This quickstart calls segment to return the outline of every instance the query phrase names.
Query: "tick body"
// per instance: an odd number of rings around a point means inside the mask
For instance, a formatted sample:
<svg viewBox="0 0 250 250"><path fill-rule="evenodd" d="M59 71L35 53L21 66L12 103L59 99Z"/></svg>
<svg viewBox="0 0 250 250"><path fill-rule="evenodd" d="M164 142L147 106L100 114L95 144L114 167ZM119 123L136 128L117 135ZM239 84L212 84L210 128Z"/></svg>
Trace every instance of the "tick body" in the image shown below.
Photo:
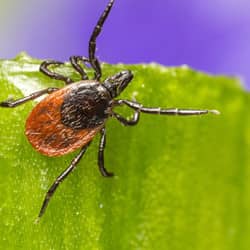
<svg viewBox="0 0 250 250"><path fill-rule="evenodd" d="M61 75L50 69L50 65L59 66L62 62L51 60L44 61L40 67L40 72L51 78L65 82L66 86L60 89L52 87L38 91L20 99L0 102L0 107L13 108L35 99L43 95L48 94L45 98L34 107L26 121L25 133L32 146L39 152L47 156L59 156L64 155L79 149L81 149L68 166L56 179L49 189L46 195L39 213L38 219L43 215L48 205L50 200L60 183L75 169L95 135L99 132L100 138L98 156L98 164L100 172L104 177L110 177L114 175L107 171L104 165L104 151L106 143L106 134L105 123L108 118L113 117L123 125L128 126L133 126L137 124L141 113L164 115L201 115L210 113L219 114L217 110L186 109L151 107L146 107L135 101L115 99L127 86L133 78L132 72L128 70L121 71L114 75L109 77L103 81L101 80L102 72L100 63L96 56L96 40L102 29L104 23L113 5L114 0L110 0L107 6L98 21L93 31L89 41L89 53L88 57L78 56L71 56L70 59L72 66L79 74L81 78L80 82L75 82L69 77ZM130 108L135 112L131 119L122 116L114 111L115 106L125 106ZM94 79L89 80L84 68L86 64L90 65L94 71Z"/></svg>
<svg viewBox="0 0 250 250"><path fill-rule="evenodd" d="M112 99L109 93L105 87L97 82L93 81L82 81L75 83L73 83L49 95L39 103L38 103L29 116L26 122L26 131L25 133L29 141L36 150L45 155L50 156L60 156L71 152L85 145L92 140L95 135L100 131L109 115L109 103Z"/></svg>

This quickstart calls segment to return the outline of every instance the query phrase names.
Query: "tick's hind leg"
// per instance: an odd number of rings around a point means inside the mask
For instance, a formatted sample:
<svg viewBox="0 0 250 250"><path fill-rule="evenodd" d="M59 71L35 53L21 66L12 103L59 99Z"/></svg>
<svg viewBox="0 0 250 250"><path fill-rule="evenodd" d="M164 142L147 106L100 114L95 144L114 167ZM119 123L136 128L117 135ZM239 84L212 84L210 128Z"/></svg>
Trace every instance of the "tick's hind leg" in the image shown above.
<svg viewBox="0 0 250 250"><path fill-rule="evenodd" d="M106 143L106 131L105 127L103 128L102 128L100 132L101 136L99 146L98 159L98 163L99 169L102 175L102 176L107 177L112 177L114 174L110 172L107 171L104 166L104 151Z"/></svg>
<svg viewBox="0 0 250 250"><path fill-rule="evenodd" d="M33 100L45 94L50 94L59 89L57 88L46 88L48 89L41 90L33 93L25 97L15 100L8 100L1 102L0 103L0 107L14 108L15 107L25 103L28 101Z"/></svg>
<svg viewBox="0 0 250 250"><path fill-rule="evenodd" d="M80 62L82 62L83 65L87 65L85 64L89 63L89 59L85 57L81 56L71 56L70 59L70 61L74 69L81 75L83 80L87 80L88 78L87 74L86 73L82 67L79 63Z"/></svg>
<svg viewBox="0 0 250 250"><path fill-rule="evenodd" d="M71 78L67 77L64 76L52 71L48 69L48 66L53 65L61 65L65 63L57 61L51 60L47 60L43 62L42 63L40 66L40 72L44 73L44 74L53 79L64 81L66 84L70 84L74 82L73 81Z"/></svg>
<svg viewBox="0 0 250 250"><path fill-rule="evenodd" d="M80 152L72 161L68 168L67 168L59 175L50 188L47 193L44 200L38 216L37 221L40 219L45 212L50 200L61 182L63 182L66 177L73 171L83 156L86 151L87 147L91 144L89 143L83 147Z"/></svg>

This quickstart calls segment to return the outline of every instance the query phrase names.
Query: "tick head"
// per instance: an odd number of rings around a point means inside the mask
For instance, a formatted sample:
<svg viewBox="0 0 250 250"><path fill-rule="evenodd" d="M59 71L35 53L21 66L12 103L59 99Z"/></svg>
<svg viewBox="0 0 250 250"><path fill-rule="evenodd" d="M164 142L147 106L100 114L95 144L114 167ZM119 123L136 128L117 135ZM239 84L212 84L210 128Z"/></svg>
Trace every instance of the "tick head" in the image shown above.
<svg viewBox="0 0 250 250"><path fill-rule="evenodd" d="M104 81L104 85L109 91L112 97L113 98L114 98L120 94L127 86L132 79L133 79L133 75L131 71L127 70L123 71L122 71L108 78Z"/></svg>

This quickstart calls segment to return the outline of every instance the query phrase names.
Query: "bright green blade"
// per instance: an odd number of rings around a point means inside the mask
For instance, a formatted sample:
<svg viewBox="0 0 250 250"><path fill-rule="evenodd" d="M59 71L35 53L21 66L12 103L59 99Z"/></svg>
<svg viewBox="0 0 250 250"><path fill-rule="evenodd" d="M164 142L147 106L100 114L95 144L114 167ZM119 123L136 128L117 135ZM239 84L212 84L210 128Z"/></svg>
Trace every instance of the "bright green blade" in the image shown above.
<svg viewBox="0 0 250 250"><path fill-rule="evenodd" d="M57 190L39 224L34 224L46 192L54 180L68 165L77 152L58 158L51 158L40 155L30 145L24 135L25 119L36 102L31 102L14 109L0 108L0 236L0 249L61 249L152 250L232 250L250 250L249 206L250 202L249 170L250 164L250 100L249 95L239 84L238 79L221 76L213 76L194 71L187 67L169 68L154 64L142 65L104 65L103 67L104 78L124 69L131 69L134 74L134 79L120 98L135 99L147 106L210 109L218 109L222 114L218 116L211 114L197 117L163 116L142 114L140 122L136 127L122 127L114 118L107 121L107 145L105 153L106 169L115 172L116 177L107 179L100 176L97 165L97 157L98 135L77 168ZM5 100L10 97L17 98L42 88L63 86L62 82L52 80L39 72L40 61L21 54L14 60L0 62L0 100ZM62 73L71 76L76 80L80 78L68 64L57 69ZM116 110L125 115L132 115L126 107Z"/></svg>

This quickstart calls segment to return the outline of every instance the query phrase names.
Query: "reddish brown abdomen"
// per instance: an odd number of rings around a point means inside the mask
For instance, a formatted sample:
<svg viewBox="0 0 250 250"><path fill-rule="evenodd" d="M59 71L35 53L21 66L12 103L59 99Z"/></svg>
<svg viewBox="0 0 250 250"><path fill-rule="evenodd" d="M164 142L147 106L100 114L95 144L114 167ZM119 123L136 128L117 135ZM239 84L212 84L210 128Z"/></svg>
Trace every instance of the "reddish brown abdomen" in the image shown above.
<svg viewBox="0 0 250 250"><path fill-rule="evenodd" d="M29 141L34 148L39 152L45 155L50 156L58 156L66 154L72 152L81 147L85 145L92 140L95 135L102 127L102 125L92 128L77 130L73 129L62 124L61 119L61 106L64 100L65 95L70 91L70 87L66 87L51 94L44 98L41 102L36 105L30 114L26 122L26 128L25 133Z"/></svg>

